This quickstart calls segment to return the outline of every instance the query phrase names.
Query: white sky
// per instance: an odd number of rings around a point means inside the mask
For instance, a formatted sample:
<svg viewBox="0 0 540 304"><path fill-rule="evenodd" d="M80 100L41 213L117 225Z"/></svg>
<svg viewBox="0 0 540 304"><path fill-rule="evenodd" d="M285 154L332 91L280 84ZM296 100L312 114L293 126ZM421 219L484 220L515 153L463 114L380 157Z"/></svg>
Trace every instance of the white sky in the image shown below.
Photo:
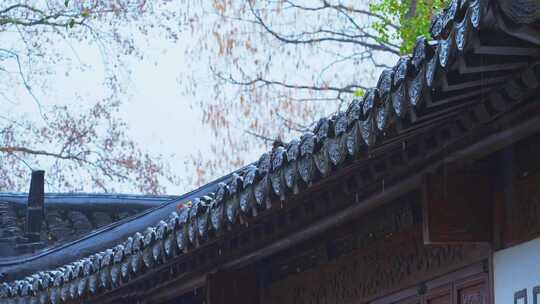
<svg viewBox="0 0 540 304"><path fill-rule="evenodd" d="M142 149L154 154L162 154L170 163L173 172L181 176L187 173L185 163L191 155L201 151L202 155L210 157L208 146L212 139L212 135L208 127L202 126L200 109L192 107L191 97L182 96L182 74L191 73L200 74L199 95L207 92L210 99L210 70L203 64L187 65L184 56L185 48L190 46L182 41L190 41L189 37L182 37L177 44L160 37L153 37L141 43L146 58L142 60L130 59L129 64L131 71L130 82L127 86L128 94L121 96L123 103L119 115L127 122L129 135L139 144ZM73 58L73 67L67 76L64 72L69 69L68 64L50 67L55 74L47 77L49 84L45 93L35 86L33 91L44 106L75 102L79 99L90 104L99 100L107 95L107 88L103 86L104 72L101 56L94 47L90 47L83 43L72 45L79 59ZM38 109L34 101L21 85L16 94L11 94L10 102L3 100L0 104L0 113L15 113L23 115L27 118L39 121L40 117ZM168 194L180 194L192 189L183 189L184 185L166 185ZM76 68L81 64L91 66L82 72ZM260 149L254 149L253 160L260 154ZM119 188L120 192L130 191Z"/></svg>
<svg viewBox="0 0 540 304"><path fill-rule="evenodd" d="M193 107L191 97L182 96L182 75L195 75L198 81L197 98L211 98L212 84L208 64L201 62L188 62L184 55L187 48L194 48L196 42L191 31L180 32L180 38L176 44L162 37L149 35L139 45L144 52L145 59L141 61L132 58L128 64L132 72L127 95L122 97L123 105L119 115L129 124L129 135L144 149L151 153L162 154L169 160L173 171L182 177L192 172L186 172L185 162L193 155L200 151L203 157L211 157L208 145L213 140L209 128L201 124L201 110ZM73 56L69 75L64 74L70 64L53 66L54 75L48 77L50 91L36 93L44 105L48 105L77 101L77 96L91 103L99 100L107 94L103 85L104 73L101 55L94 46L90 46L85 43L80 43L71 46L78 56ZM22 87L14 103L0 101L0 112L7 111L25 112L30 118L39 119L39 113L34 102ZM167 193L178 194L191 190L181 186L167 185ZM247 156L247 160L256 160L262 151L262 147L254 147L251 155ZM76 68L82 64L91 66L83 72ZM69 52L64 45L63 50Z"/></svg>

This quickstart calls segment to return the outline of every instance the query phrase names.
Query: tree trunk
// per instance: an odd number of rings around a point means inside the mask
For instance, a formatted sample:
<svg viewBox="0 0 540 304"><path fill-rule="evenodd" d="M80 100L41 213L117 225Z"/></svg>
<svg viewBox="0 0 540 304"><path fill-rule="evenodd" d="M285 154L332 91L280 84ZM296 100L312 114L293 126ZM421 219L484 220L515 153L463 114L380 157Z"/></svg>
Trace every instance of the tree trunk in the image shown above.
<svg viewBox="0 0 540 304"><path fill-rule="evenodd" d="M416 13L417 4L418 0L409 0L409 4L407 12L405 16L406 19L410 19L414 17L415 17Z"/></svg>

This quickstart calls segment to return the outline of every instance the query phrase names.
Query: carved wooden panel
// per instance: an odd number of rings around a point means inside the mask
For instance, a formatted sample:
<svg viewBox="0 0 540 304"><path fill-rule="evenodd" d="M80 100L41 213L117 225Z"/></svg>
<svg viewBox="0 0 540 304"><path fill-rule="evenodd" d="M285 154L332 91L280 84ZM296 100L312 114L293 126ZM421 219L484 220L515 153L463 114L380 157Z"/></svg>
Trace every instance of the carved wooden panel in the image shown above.
<svg viewBox="0 0 540 304"><path fill-rule="evenodd" d="M375 210L359 220L344 223L340 226L325 233L317 238L304 243L300 246L296 246L293 250L285 251L274 257L268 266L270 273L270 281L281 280L292 274L308 270L328 261L337 259L352 252L372 247L375 243L385 240L392 236L411 229L421 222L420 207L414 202L419 200L419 195L411 195L379 210Z"/></svg>
<svg viewBox="0 0 540 304"><path fill-rule="evenodd" d="M483 245L472 244L454 245L423 245L420 226L398 235L389 236L363 250L356 251L342 256L323 265L289 277L283 280L275 282L268 287L265 293L265 303L300 304L316 303L320 304L329 303L356 303L417 283L484 258L487 254L487 247Z"/></svg>

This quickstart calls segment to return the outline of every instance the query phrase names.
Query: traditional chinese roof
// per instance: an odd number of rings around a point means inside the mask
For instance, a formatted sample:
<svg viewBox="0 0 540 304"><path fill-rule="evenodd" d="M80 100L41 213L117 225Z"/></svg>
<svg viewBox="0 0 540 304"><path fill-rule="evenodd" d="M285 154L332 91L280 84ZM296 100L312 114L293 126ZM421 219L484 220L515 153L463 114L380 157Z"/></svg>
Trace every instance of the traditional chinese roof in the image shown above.
<svg viewBox="0 0 540 304"><path fill-rule="evenodd" d="M327 181L338 178L341 173L353 167L358 171L354 180L355 186L365 190L362 197L369 197L373 181L390 181L428 165L437 157L461 150L493 133L501 131L501 121L508 125L515 122L504 120L538 99L540 78L540 9L536 1L453 0L445 11L434 18L430 30L432 40L419 38L411 55L400 58L394 68L383 71L375 88L368 90L362 100L353 100L346 111L319 120L315 128L298 139L263 154L258 161L165 205L155 208L143 215L48 254L22 261L0 264L10 281L0 286L0 299L43 299L44 303L75 302L107 294L129 285L145 275L156 275L163 266L187 256L196 256L206 248L250 223L251 228L262 218ZM534 111L523 115L538 115ZM355 204L362 204L358 196Z"/></svg>
<svg viewBox="0 0 540 304"><path fill-rule="evenodd" d="M45 193L46 214L43 225L41 239L45 243L37 245L39 249L50 248L81 237L90 232L139 213L168 201L179 198L176 196L166 196L110 194L60 193ZM0 217L2 225L0 229L0 243L15 248L10 248L13 255L20 255L25 252L24 243L24 233L26 222L26 212L28 193L0 193Z"/></svg>

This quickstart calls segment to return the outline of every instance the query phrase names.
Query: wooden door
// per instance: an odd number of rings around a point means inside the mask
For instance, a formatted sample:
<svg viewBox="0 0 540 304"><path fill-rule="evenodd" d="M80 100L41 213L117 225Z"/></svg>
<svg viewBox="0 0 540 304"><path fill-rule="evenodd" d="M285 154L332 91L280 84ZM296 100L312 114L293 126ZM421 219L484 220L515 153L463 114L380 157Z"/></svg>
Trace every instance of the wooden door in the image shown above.
<svg viewBox="0 0 540 304"><path fill-rule="evenodd" d="M370 302L370 304L491 304L489 293L488 274L478 269L482 268L477 266L464 271L460 271L446 275L425 283Z"/></svg>
<svg viewBox="0 0 540 304"><path fill-rule="evenodd" d="M490 304L489 297L489 292L487 276L488 275L482 274L472 277L456 282L454 290L455 290L455 304Z"/></svg>
<svg viewBox="0 0 540 304"><path fill-rule="evenodd" d="M450 284L446 285L428 290L426 294L422 296L423 300L422 303L425 304L453 304L452 297L452 286L453 285Z"/></svg>

